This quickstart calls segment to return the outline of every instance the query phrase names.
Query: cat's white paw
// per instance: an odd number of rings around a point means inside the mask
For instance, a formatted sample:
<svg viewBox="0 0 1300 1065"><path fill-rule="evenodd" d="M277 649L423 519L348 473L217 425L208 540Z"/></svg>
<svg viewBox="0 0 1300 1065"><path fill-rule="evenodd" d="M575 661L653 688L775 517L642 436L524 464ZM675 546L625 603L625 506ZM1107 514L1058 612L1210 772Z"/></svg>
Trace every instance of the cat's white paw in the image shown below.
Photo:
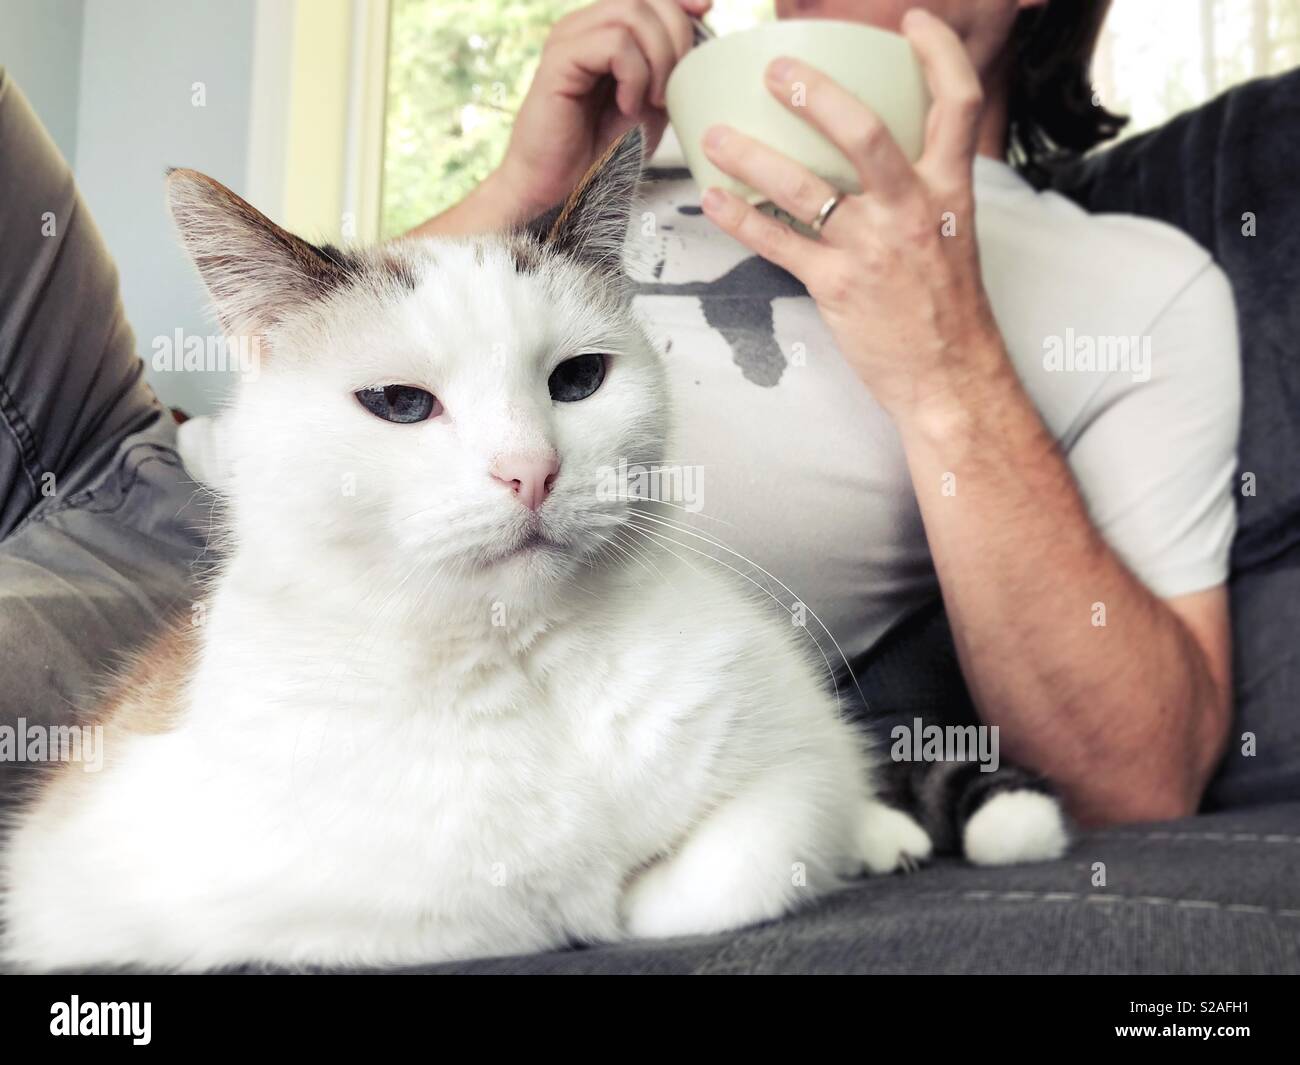
<svg viewBox="0 0 1300 1065"><path fill-rule="evenodd" d="M995 794L970 817L963 831L963 850L968 860L977 865L1002 865L1053 860L1062 856L1068 846L1069 836L1059 802L1052 796L1033 790L1016 790Z"/></svg>
<svg viewBox="0 0 1300 1065"><path fill-rule="evenodd" d="M877 802L864 803L857 834L859 853L868 872L875 874L885 874L901 869L911 871L932 854L932 842L924 829L908 814Z"/></svg>
<svg viewBox="0 0 1300 1065"><path fill-rule="evenodd" d="M671 881L670 862L661 861L642 872L626 890L623 900L623 923L628 934L634 938L663 938L689 933L693 917L685 912L686 900L678 897Z"/></svg>
<svg viewBox="0 0 1300 1065"><path fill-rule="evenodd" d="M685 854L662 860L641 873L625 892L623 900L623 924L629 935L636 938L661 938L724 931L780 916L790 907L788 883L784 892L778 878L760 875L742 876L729 855L706 856L696 849Z"/></svg>

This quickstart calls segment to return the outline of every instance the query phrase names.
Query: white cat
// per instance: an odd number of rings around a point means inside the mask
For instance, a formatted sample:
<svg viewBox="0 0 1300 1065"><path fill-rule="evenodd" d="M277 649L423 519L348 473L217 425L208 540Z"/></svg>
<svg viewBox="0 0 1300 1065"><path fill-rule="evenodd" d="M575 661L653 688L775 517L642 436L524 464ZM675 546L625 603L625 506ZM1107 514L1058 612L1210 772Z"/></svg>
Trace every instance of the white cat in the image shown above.
<svg viewBox="0 0 1300 1065"><path fill-rule="evenodd" d="M550 949L570 942L714 932L778 916L864 870L884 872L928 855L931 841L913 819L874 800L869 758L795 634L718 570L635 534L639 504L600 493L601 474L619 463L664 460L668 416L663 368L631 316L619 262L643 150L635 132L610 151L543 231L459 241L404 240L361 254L314 247L284 232L218 183L189 170L169 178L170 206L229 336L257 336L263 362L222 419L228 463L227 558L207 600L145 653L104 711L106 766L98 775L62 766L45 779L11 826L3 898L7 962L29 970L124 965L195 970L245 963L384 966Z"/></svg>

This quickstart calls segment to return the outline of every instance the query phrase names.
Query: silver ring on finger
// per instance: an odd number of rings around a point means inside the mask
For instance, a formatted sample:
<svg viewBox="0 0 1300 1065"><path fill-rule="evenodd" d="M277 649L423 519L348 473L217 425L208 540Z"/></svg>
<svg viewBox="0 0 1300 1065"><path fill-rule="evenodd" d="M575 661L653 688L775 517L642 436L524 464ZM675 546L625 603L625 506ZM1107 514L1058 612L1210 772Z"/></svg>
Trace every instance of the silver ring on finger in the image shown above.
<svg viewBox="0 0 1300 1065"><path fill-rule="evenodd" d="M815 219L808 225L814 233L820 235L826 223L845 197L844 193L837 191L823 204Z"/></svg>

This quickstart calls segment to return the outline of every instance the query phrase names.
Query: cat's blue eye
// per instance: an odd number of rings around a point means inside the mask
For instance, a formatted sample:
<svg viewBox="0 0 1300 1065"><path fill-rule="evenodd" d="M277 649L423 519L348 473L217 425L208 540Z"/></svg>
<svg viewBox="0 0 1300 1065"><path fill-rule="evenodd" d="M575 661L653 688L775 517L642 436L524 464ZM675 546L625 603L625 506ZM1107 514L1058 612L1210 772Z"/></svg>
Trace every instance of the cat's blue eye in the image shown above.
<svg viewBox="0 0 1300 1065"><path fill-rule="evenodd" d="M436 397L426 390L414 386L400 385L385 385L359 390L354 394L362 406L372 414L387 421L397 423L412 423L421 422L441 412L442 408Z"/></svg>
<svg viewBox="0 0 1300 1065"><path fill-rule="evenodd" d="M588 353L571 358L559 364L549 377L548 386L552 399L557 402L573 402L587 398L600 387L606 373L606 357L601 354Z"/></svg>

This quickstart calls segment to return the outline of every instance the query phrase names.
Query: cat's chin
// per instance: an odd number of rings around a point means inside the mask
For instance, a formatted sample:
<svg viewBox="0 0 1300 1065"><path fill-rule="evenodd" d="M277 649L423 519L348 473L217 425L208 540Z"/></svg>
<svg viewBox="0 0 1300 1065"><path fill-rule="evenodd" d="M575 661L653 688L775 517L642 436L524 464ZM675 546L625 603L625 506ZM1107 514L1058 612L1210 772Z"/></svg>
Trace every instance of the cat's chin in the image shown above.
<svg viewBox="0 0 1300 1065"><path fill-rule="evenodd" d="M518 543L504 550L497 560L499 562L507 562L512 560L535 558L542 555L564 554L568 551L565 545L553 539L534 527Z"/></svg>
<svg viewBox="0 0 1300 1065"><path fill-rule="evenodd" d="M478 563L479 572L498 583L502 582L536 589L563 581L572 575L578 563L577 553L571 546L554 539L535 527L513 543L506 545Z"/></svg>

